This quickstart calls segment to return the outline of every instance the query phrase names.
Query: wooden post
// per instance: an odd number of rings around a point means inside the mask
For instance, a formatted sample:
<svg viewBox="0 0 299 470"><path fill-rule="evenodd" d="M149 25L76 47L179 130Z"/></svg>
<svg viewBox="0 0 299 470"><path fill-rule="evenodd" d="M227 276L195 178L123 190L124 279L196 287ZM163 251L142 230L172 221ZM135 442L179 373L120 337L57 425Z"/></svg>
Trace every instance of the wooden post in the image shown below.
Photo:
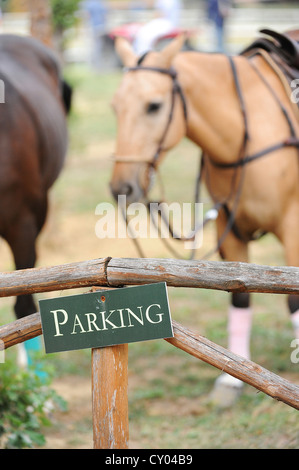
<svg viewBox="0 0 299 470"><path fill-rule="evenodd" d="M94 449L127 449L129 440L128 403L128 344L92 349L92 391L93 425Z"/></svg>

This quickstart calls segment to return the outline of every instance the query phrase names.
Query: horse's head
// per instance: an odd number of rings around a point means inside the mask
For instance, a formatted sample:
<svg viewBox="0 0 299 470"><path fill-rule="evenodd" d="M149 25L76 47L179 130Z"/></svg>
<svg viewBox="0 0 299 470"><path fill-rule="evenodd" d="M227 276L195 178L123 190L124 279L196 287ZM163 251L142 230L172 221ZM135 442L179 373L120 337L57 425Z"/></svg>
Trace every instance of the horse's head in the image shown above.
<svg viewBox="0 0 299 470"><path fill-rule="evenodd" d="M111 182L111 190L116 200L119 195L125 195L128 203L139 201L147 194L155 168L159 165L166 152L178 143L185 133L185 122L183 100L178 97L179 88L172 67L173 60L181 48L184 40L183 36L174 40L160 52L152 52L145 56L142 61L136 57L129 43L124 39L120 38L116 39L116 49L126 69L123 79L113 99L112 105L116 113L118 129L114 167Z"/></svg>

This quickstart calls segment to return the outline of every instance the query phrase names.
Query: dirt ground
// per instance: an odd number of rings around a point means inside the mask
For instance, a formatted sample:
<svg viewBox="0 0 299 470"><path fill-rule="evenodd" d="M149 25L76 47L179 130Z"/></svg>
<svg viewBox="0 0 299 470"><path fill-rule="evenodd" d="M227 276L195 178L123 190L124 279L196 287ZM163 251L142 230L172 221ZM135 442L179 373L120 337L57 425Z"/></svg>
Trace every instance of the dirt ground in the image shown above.
<svg viewBox="0 0 299 470"><path fill-rule="evenodd" d="M43 449L93 449L92 416L91 385L91 380L77 376L66 376L52 384L52 388L63 398L67 401L68 407L68 411L64 412L58 411L53 414L53 425L45 430L46 444ZM86 426L91 428L82 432L78 428L78 424L82 425L82 421L86 422Z"/></svg>
<svg viewBox="0 0 299 470"><path fill-rule="evenodd" d="M78 376L68 375L54 381L51 387L63 398L67 401L68 411L55 411L52 417L53 423L51 427L44 430L46 442L42 449L93 449L92 408L91 378L85 378ZM197 399L185 397L180 397L174 402L167 399L161 399L148 409L144 411L152 416L166 417L175 415L180 417L197 414L201 414L204 410ZM134 449L140 449L147 448L148 442L139 435L138 430L134 428L134 423L130 423L130 433L129 448ZM128 395L138 383L138 377L130 374L128 388ZM153 372L157 375L157 371Z"/></svg>
<svg viewBox="0 0 299 470"><path fill-rule="evenodd" d="M52 387L59 395L67 401L68 407L67 412L57 411L52 416L53 423L51 427L45 429L44 434L46 439L46 443L42 449L93 449L92 410L92 402L91 379L78 376L73 376L69 375L53 382ZM195 399L191 397L180 397L174 401L163 398L156 401L143 411L152 417L156 416L161 418L165 417L165 422L164 426L167 426L167 417L175 415L180 418L197 415L205 414L205 409L201 399ZM148 448L149 444L148 439L144 438L140 434L138 429L134 426L134 422L130 422L130 430L129 449L143 449ZM129 376L129 383L128 394L138 384L138 377ZM168 431L171 433L171 426Z"/></svg>

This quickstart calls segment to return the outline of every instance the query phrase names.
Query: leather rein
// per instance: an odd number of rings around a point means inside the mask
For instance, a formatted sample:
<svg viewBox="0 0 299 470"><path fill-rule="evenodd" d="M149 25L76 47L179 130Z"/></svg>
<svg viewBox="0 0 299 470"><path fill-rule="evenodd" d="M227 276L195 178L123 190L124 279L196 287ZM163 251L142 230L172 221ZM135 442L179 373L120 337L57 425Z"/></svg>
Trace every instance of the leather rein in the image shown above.
<svg viewBox="0 0 299 470"><path fill-rule="evenodd" d="M168 222L168 229L172 238L182 241L192 241L198 231L202 229L209 220L215 220L220 210L223 209L227 217L227 223L223 233L219 239L216 248L206 255L205 259L220 249L223 242L228 233L232 230L235 235L240 239L247 242L254 239L259 238L254 236L246 239L240 234L235 222L235 216L238 204L240 199L244 177L244 170L246 165L277 150L284 148L291 147L299 148L299 140L296 136L295 130L290 117L287 111L269 84L252 62L251 65L259 77L270 91L280 107L282 113L287 121L290 131L290 137L284 141L268 147L252 155L246 155L246 147L250 139L247 112L239 79L235 63L232 57L228 56L230 66L244 123L244 133L242 145L239 153L239 157L235 162L225 163L215 161L209 156L203 153L196 180L195 195L195 203L199 202L199 196L202 173L206 157L214 167L225 170L235 170L232 179L232 188L230 193L224 201L218 201L212 196L215 203L212 209L207 212L203 221L199 226L194 228L193 235L188 237L183 237L177 236L169 225L169 221L161 209L160 215L161 219ZM114 157L114 162L137 163L144 163L157 172L158 163L160 155L163 150L163 145L173 118L175 102L177 94L181 100L186 128L187 130L188 121L187 103L182 89L177 77L177 71L173 68L165 68L146 66L141 65L145 55L139 59L136 67L130 67L125 69L126 72L132 72L145 71L161 73L168 76L172 79L171 102L171 106L166 125L159 142L157 150L152 160L139 160L122 157ZM237 178L237 173L240 168L241 173L238 185L236 184ZM228 209L228 202L233 201L232 211ZM168 245L168 249L178 256L174 249ZM141 256L144 257L141 249L137 247ZM194 249L191 254L190 259L194 257ZM157 225L153 218L154 224L159 231ZM148 202L148 210L150 207L151 202ZM166 239L163 240L166 245Z"/></svg>

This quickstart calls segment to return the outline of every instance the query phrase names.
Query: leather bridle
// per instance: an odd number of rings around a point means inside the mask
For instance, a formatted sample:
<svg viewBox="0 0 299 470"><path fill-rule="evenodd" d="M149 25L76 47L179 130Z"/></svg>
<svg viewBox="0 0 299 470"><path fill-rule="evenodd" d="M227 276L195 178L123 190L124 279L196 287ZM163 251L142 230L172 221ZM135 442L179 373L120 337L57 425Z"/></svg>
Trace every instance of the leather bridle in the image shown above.
<svg viewBox="0 0 299 470"><path fill-rule="evenodd" d="M141 71L156 72L165 75L169 76L172 80L171 101L170 111L168 116L166 125L161 137L156 151L152 159L148 160L139 160L128 157L120 157L114 156L113 159L115 162L136 163L147 163L148 165L156 170L157 168L158 162L160 155L163 150L163 145L165 140L168 133L169 128L173 119L176 96L178 95L181 99L185 123L187 128L187 110L186 101L181 87L177 79L177 73L175 69L171 68L154 67L146 66L141 65L141 60L139 60L137 66L133 67L129 67L124 69L125 72L136 72ZM142 59L143 60L145 56L143 56Z"/></svg>

